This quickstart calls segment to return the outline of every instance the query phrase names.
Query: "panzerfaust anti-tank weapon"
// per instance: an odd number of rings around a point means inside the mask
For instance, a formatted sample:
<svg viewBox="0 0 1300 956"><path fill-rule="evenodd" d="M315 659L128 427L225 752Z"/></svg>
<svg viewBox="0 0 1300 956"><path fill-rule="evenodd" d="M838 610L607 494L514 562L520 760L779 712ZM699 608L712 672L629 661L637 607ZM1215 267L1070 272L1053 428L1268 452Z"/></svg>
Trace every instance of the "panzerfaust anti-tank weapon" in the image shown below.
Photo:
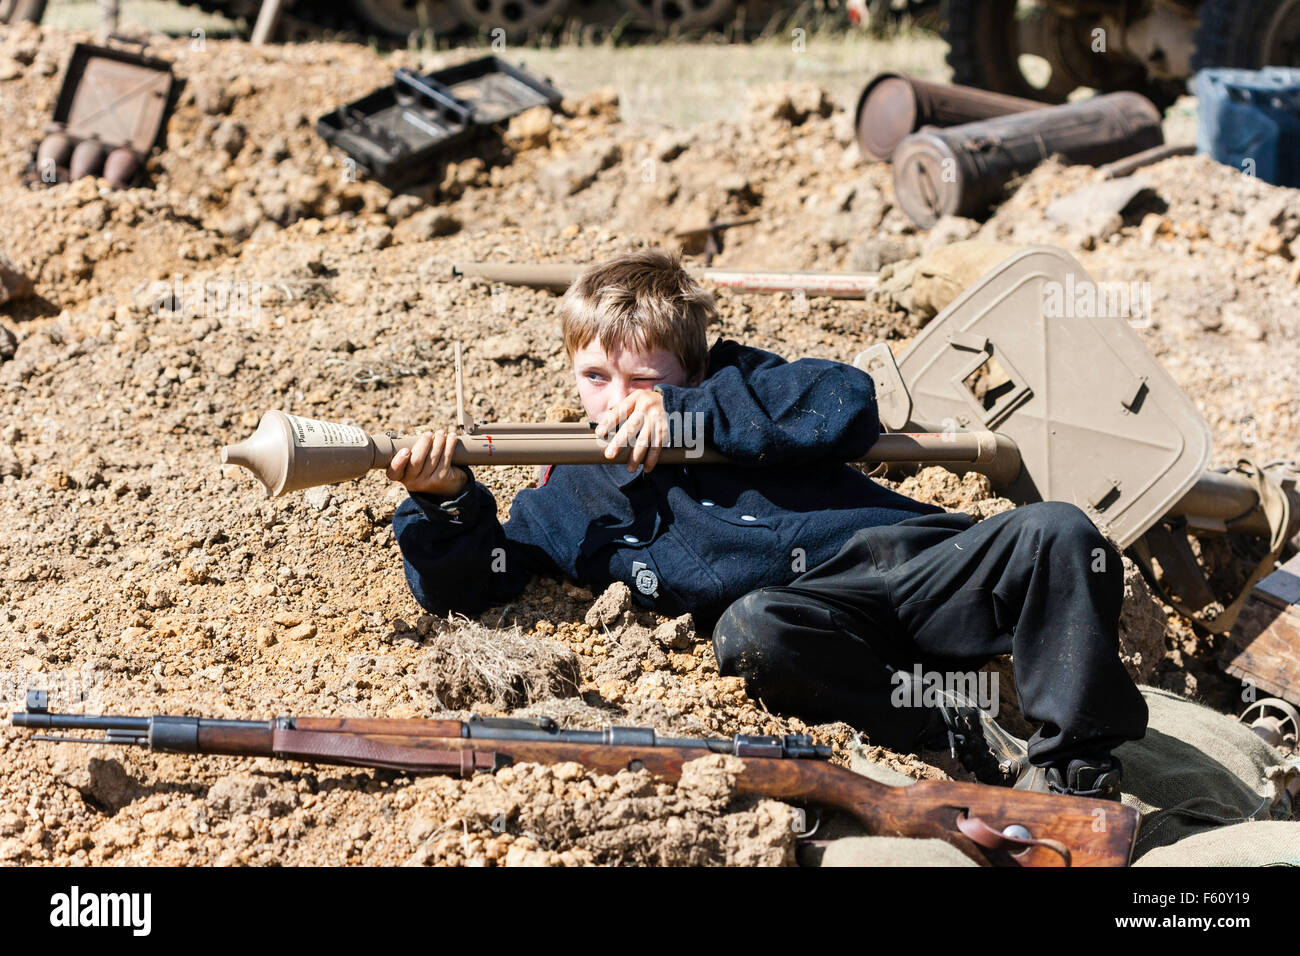
<svg viewBox="0 0 1300 956"><path fill-rule="evenodd" d="M1126 866L1132 853L1139 820L1138 811L1115 802L1023 791L963 782L927 780L900 787L887 786L829 762L831 750L803 735L668 739L644 727L609 727L599 730L565 729L549 718L394 719L281 717L260 721L178 716L97 716L49 713L44 691L28 691L26 711L13 714L11 723L18 728L103 733L102 737L37 736L43 740L145 747L158 752L270 757L314 763L391 769L413 774L473 775L518 763L550 764L573 761L600 774L645 770L662 780L677 781L686 762L719 753L742 759L735 778L736 791L838 809L855 816L872 834L943 839L983 865L1032 866Z"/></svg>
<svg viewBox="0 0 1300 956"><path fill-rule="evenodd" d="M386 468L399 449L414 446L415 436L392 438L367 432L359 427L304 418L273 410L266 413L250 439L221 449L221 463L241 465L252 472L272 496L316 486L360 478L370 470ZM453 462L459 465L518 465L611 464L604 454L608 444L595 436L593 423L473 423L466 414L459 346L455 349L458 433ZM988 431L940 434L883 434L864 457L867 462L921 462L980 470L990 468L992 480L1013 481L1019 465L1010 442ZM727 459L702 444L683 441L662 450L661 464L726 464ZM622 447L612 463L626 463L632 448Z"/></svg>

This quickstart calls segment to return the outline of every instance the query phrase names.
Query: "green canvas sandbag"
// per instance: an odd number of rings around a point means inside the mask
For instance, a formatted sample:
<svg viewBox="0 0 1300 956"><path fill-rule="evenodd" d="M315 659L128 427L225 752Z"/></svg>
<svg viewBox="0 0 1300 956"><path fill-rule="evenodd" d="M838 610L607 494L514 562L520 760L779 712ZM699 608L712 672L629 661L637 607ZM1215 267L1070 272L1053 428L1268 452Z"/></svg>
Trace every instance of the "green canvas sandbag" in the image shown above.
<svg viewBox="0 0 1300 956"><path fill-rule="evenodd" d="M964 240L940 247L919 258L889 265L880 272L877 293L923 322L933 317L987 273L1025 247L1006 243L982 240Z"/></svg>
<svg viewBox="0 0 1300 956"><path fill-rule="evenodd" d="M856 866L883 867L930 867L975 866L979 865L954 846L941 840L899 837L851 836L834 840L825 849L819 865L827 867Z"/></svg>
<svg viewBox="0 0 1300 956"><path fill-rule="evenodd" d="M1171 845L1155 847L1144 854L1133 866L1185 866L1208 867L1235 866L1300 866L1300 823L1273 821L1268 822L1256 821L1214 828L1190 835Z"/></svg>
<svg viewBox="0 0 1300 956"><path fill-rule="evenodd" d="M1282 810L1284 789L1300 769L1239 721L1174 694L1151 687L1140 688L1151 715L1144 739L1124 744L1115 753L1124 762L1123 802L1138 809L1143 816L1134 855L1135 861L1155 849L1176 844L1193 835L1250 821L1267 821ZM1289 823L1298 832L1300 823Z"/></svg>

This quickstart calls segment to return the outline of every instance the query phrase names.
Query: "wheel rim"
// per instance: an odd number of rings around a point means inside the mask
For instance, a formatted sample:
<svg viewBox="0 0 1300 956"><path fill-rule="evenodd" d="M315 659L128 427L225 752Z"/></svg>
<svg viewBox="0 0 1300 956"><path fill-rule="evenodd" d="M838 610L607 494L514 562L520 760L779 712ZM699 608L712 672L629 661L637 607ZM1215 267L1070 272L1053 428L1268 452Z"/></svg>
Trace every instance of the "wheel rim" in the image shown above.
<svg viewBox="0 0 1300 956"><path fill-rule="evenodd" d="M1262 53L1262 65L1269 66L1300 67L1300 0L1288 0L1282 3L1270 22L1265 35Z"/></svg>
<svg viewBox="0 0 1300 956"><path fill-rule="evenodd" d="M697 29L718 25L727 20L735 13L736 0L623 0L624 4L641 22L659 29Z"/></svg>
<svg viewBox="0 0 1300 956"><path fill-rule="evenodd" d="M1016 18L1007 25L1010 31L1009 44L1020 77L1036 98L1051 102L1063 102L1074 89L1080 86L1100 86L1100 77L1088 75L1090 63L1086 52L1077 48L1077 35L1083 23L1074 29L1067 29L1061 16L1036 3L1025 16Z"/></svg>
<svg viewBox="0 0 1300 956"><path fill-rule="evenodd" d="M430 29L436 34L450 32L460 25L461 17L445 0L355 0L358 13L372 25L391 35L403 37Z"/></svg>
<svg viewBox="0 0 1300 956"><path fill-rule="evenodd" d="M569 4L569 0L461 0L458 4L466 20L481 29L504 29L510 37L515 38L545 27L554 18L562 14Z"/></svg>

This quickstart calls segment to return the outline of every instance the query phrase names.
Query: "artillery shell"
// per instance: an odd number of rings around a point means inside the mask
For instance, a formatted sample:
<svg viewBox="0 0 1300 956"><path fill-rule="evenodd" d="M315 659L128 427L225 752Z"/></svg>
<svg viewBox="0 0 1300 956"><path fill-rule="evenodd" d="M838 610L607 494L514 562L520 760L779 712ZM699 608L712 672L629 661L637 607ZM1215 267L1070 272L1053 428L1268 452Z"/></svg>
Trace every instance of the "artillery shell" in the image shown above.
<svg viewBox="0 0 1300 956"><path fill-rule="evenodd" d="M125 188L129 186L139 167L139 158L130 148L120 147L108 154L104 164L103 176L115 188Z"/></svg>
<svg viewBox="0 0 1300 956"><path fill-rule="evenodd" d="M37 152L37 162L38 168L45 169L47 162L52 160L55 167L67 167L74 148L72 137L61 133L54 133L42 139Z"/></svg>
<svg viewBox="0 0 1300 956"><path fill-rule="evenodd" d="M69 167L71 178L75 180L87 175L96 176L101 174L106 153L104 145L96 140L83 140L73 151Z"/></svg>

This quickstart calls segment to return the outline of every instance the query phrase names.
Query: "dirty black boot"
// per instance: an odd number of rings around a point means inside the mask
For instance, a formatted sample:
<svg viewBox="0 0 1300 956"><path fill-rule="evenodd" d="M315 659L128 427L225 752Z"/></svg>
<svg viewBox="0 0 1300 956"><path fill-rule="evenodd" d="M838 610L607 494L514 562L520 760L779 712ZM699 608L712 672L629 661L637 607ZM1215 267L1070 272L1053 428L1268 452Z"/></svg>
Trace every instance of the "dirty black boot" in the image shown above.
<svg viewBox="0 0 1300 956"><path fill-rule="evenodd" d="M1121 795L1122 765L1120 759L1112 755L1108 757L1073 759L1064 768L1060 765L1037 767L1026 764L1023 772L1015 784L1016 789L1118 801Z"/></svg>
<svg viewBox="0 0 1300 956"><path fill-rule="evenodd" d="M1024 743L1004 730L978 706L943 703L936 707L930 723L917 744L925 750L946 750L982 783L998 786L1011 786L1020 775L1022 767L1028 766Z"/></svg>

